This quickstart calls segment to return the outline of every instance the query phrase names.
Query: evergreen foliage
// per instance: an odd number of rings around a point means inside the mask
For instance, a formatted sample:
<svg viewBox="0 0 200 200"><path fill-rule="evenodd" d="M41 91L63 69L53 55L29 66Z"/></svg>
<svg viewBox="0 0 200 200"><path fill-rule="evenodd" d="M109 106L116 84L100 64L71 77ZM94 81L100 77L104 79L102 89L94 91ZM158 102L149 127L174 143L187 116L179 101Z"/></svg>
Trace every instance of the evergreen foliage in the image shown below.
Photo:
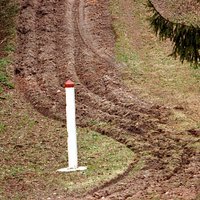
<svg viewBox="0 0 200 200"><path fill-rule="evenodd" d="M171 55L175 57L179 56L181 62L187 61L198 66L200 65L200 27L198 26L191 25L187 25L180 23L173 22L165 18L157 11L155 7L150 0L148 0L148 7L153 11L153 15L150 17L150 21L151 27L153 27L154 32L159 36L161 40L164 40L168 38L172 41L173 45L173 51Z"/></svg>

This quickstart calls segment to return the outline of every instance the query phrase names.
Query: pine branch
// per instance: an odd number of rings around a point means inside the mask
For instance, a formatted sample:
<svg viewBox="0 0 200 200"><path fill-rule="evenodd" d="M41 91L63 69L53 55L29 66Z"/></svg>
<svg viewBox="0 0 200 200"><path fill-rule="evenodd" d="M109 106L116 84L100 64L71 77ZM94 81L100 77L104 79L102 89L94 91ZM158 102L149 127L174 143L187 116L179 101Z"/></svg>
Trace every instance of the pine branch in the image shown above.
<svg viewBox="0 0 200 200"><path fill-rule="evenodd" d="M182 23L179 23L173 22L163 17L155 7L152 2L148 0L148 6L154 14L150 17L150 24L157 36L162 40L164 40L168 38L172 41L173 45L173 51L171 55L175 57L176 58L179 56L181 62L187 61L191 63L194 63L196 66L200 64L200 27L191 25L186 25Z"/></svg>

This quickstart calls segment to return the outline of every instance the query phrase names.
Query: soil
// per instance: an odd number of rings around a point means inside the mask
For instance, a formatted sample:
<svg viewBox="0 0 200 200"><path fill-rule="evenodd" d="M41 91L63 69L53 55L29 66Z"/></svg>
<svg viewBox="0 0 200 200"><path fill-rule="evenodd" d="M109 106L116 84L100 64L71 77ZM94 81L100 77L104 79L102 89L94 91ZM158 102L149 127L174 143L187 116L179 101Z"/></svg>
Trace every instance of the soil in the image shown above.
<svg viewBox="0 0 200 200"><path fill-rule="evenodd" d="M115 36L112 27L112 20L109 11L109 0L53 0L49 1L37 0L20 0L20 15L18 20L17 37L18 48L16 53L15 74L17 89L24 94L27 100L43 115L63 121L65 120L65 95L63 86L66 80L70 79L76 83L77 122L79 126L86 127L90 126L94 130L107 135L124 144L137 154L137 159L133 160L132 169L123 176L79 197L63 195L59 195L57 199L150 199L154 198L165 199L195 199L200 192L200 173L200 155L190 144L195 143L199 138L188 133L176 133L163 127L167 127L167 119L170 114L170 110L162 106L147 102L139 98L138 94L124 85L119 71L123 70L123 65L115 61L114 52ZM110 128L91 123L92 121L101 122L106 122ZM141 165L140 170L135 169Z"/></svg>

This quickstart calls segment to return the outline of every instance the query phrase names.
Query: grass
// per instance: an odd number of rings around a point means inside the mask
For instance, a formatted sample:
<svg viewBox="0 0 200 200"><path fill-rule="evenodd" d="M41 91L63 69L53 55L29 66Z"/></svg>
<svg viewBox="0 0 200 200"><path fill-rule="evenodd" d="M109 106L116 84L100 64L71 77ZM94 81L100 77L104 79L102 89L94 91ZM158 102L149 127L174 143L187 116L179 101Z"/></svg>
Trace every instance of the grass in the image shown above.
<svg viewBox="0 0 200 200"><path fill-rule="evenodd" d="M2 134L6 129L6 127L4 123L0 122L0 134Z"/></svg>
<svg viewBox="0 0 200 200"><path fill-rule="evenodd" d="M124 82L127 86L132 87L140 94L141 98L156 102L159 104L163 104L172 108L177 106L182 106L184 110L174 110L171 120L172 125L178 132L192 127L196 127L200 120L200 105L198 99L200 90L199 86L200 76L200 68L195 69L195 68L186 63L183 64L169 56L171 50L170 41L161 42L154 34L149 25L148 18L148 10L145 4L146 0L142 0L133 1L129 0L125 3L118 1L111 0L111 4L110 9L114 19L113 27L115 31L117 38L115 49L116 56L119 61L126 63L126 67L122 70ZM130 4L128 8L126 7L127 3Z"/></svg>
<svg viewBox="0 0 200 200"><path fill-rule="evenodd" d="M0 39L3 35L5 39L6 38L12 38L15 33L15 18L17 14L19 9L18 10L18 5L16 0L1 0L0 3L0 16L1 32Z"/></svg>
<svg viewBox="0 0 200 200"><path fill-rule="evenodd" d="M10 42L6 44L3 50L7 53L9 53L7 54L11 53L15 51L15 45L11 42Z"/></svg>
<svg viewBox="0 0 200 200"><path fill-rule="evenodd" d="M95 132L89 131L86 129L80 129L81 133L79 139L80 157L82 157L82 165L88 165L88 169L85 171L78 174L81 176L77 176L77 174L71 174L70 177L71 181L67 182L65 181L64 185L67 189L72 190L82 190L86 188L88 189L101 184L104 182L109 180L113 178L118 174L120 174L126 169L128 165L131 161L133 157L133 153L128 149L127 149L122 145L107 137L108 136L103 136Z"/></svg>
<svg viewBox="0 0 200 200"><path fill-rule="evenodd" d="M10 0L4 1L0 1L0 96L6 88L10 89L14 88L14 84L10 82L10 78L7 73L6 69L9 64L11 64L11 59L10 61L9 55L15 50L14 46L11 42L15 36L15 18L18 12L18 8L17 4L15 0Z"/></svg>
<svg viewBox="0 0 200 200"><path fill-rule="evenodd" d="M134 153L123 145L106 136L101 135L88 129L78 128L79 165L89 167L86 171L71 173L62 173L56 172L56 170L67 166L67 135L65 125L61 122L49 119L34 111L31 106L18 96L14 90L9 90L9 97L0 102L0 119L1 123L0 128L1 132L0 137L0 154L1 160L0 189L0 199L37 199L39 196L45 199L52 196L54 193L62 195L70 194L75 192L80 195L84 192L102 184L122 173L133 159Z"/></svg>
<svg viewBox="0 0 200 200"><path fill-rule="evenodd" d="M5 87L5 86L9 88L9 89L13 89L14 87L13 83L11 83L9 79L10 79L6 71L6 67L10 64L10 60L7 58L4 58L0 59L0 95L3 91L3 87Z"/></svg>
<svg viewBox="0 0 200 200"><path fill-rule="evenodd" d="M188 146L194 148L192 149L196 149L194 150L198 152L199 154L200 152L200 141L197 141L193 142L193 143L188 145Z"/></svg>
<svg viewBox="0 0 200 200"><path fill-rule="evenodd" d="M5 88L12 89L14 88L14 84L9 80L11 79L8 73L7 72L7 68L12 62L11 63L11 58L9 56L10 55L14 52L15 48L13 44L10 42L11 43L7 43L2 50L4 53L8 55L8 56L6 56L2 58L0 58L0 94L2 94Z"/></svg>

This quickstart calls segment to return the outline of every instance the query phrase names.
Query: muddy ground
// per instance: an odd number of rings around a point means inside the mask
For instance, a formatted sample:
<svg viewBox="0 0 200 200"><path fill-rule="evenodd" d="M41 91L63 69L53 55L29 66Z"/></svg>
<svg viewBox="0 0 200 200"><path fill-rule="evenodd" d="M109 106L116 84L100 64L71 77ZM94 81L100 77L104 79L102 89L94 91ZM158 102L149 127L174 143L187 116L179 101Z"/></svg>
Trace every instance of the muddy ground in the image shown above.
<svg viewBox="0 0 200 200"><path fill-rule="evenodd" d="M121 80L120 70L123 70L123 65L115 61L114 54L115 35L112 28L112 20L109 11L109 0L53 0L49 1L37 0L20 0L20 15L18 20L17 37L18 46L16 55L15 76L17 87L40 113L53 118L64 121L65 115L65 96L63 87L66 80L70 79L75 82L77 95L77 125L84 127L88 126L101 133L109 136L124 144L137 154L137 159L133 160L129 173L98 188L79 198L84 199L151 199L155 197L159 199L198 199L200 192L200 155L191 145L199 140L198 135L189 132L177 133L167 129L167 120L170 113L170 109L147 102L139 98L137 93L126 87ZM105 122L110 126L106 127L99 126L97 122ZM75 199L66 195L58 197L58 199ZM135 171L135 166L140 166L140 170ZM90 123L96 121L97 123Z"/></svg>

